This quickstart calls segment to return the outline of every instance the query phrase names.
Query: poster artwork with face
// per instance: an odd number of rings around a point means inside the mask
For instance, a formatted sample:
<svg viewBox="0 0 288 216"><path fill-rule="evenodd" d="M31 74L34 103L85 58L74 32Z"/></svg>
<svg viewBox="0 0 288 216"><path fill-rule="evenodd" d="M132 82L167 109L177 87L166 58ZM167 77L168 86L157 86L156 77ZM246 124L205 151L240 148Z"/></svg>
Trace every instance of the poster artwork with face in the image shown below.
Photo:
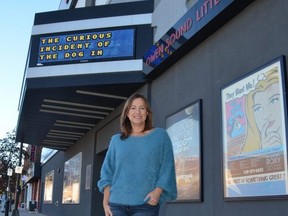
<svg viewBox="0 0 288 216"><path fill-rule="evenodd" d="M283 77L282 57L265 66L251 73L246 77L222 89L221 95L222 103L222 111L224 162L224 195L226 198L245 197L260 197L286 195L288 191L287 178L287 161L285 117L285 91Z"/></svg>

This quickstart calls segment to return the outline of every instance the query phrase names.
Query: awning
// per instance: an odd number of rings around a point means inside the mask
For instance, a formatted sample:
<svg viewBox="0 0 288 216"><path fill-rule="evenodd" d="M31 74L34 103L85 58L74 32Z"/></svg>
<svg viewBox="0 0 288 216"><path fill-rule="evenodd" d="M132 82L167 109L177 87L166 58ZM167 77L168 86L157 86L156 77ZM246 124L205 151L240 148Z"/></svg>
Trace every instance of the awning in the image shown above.
<svg viewBox="0 0 288 216"><path fill-rule="evenodd" d="M18 122L16 133L16 141L38 146L64 151L71 147L111 113L117 107L121 104L133 93L146 83L142 59L143 54L153 42L153 32L151 25L153 6L153 1L140 1L136 2L106 5L68 10L55 11L36 14L32 31L31 40L21 95Z"/></svg>

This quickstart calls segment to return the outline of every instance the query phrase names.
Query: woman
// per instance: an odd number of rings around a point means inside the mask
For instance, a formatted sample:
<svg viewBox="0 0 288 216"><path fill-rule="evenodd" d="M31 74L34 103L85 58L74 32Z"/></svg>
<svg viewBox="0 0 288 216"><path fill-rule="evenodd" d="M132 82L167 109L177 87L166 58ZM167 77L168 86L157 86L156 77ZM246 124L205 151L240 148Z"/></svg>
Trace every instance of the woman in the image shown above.
<svg viewBox="0 0 288 216"><path fill-rule="evenodd" d="M121 117L121 134L117 134L112 137L110 143L101 171L101 178L98 182L99 190L104 193L103 204L105 216L157 216L159 211L159 205L168 200L172 200L176 199L177 195L174 160L172 145L171 141L166 131L160 128L153 128L152 123L152 113L148 102L146 98L139 94L134 94L126 101Z"/></svg>

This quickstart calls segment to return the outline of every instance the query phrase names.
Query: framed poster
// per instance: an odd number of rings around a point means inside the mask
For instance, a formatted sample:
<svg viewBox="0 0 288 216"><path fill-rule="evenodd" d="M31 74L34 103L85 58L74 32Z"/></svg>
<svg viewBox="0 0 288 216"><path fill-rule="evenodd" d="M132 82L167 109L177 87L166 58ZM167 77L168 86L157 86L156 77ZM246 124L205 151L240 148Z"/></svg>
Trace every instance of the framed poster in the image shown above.
<svg viewBox="0 0 288 216"><path fill-rule="evenodd" d="M166 125L167 131L171 139L173 147L174 156L176 173L177 187L177 191L178 195L176 201L202 201L201 176L201 131L200 127L201 123L201 102L200 100L188 106L173 114L166 119Z"/></svg>
<svg viewBox="0 0 288 216"><path fill-rule="evenodd" d="M279 57L271 62L248 74L248 75L225 87L221 90L222 108L223 157L224 191L224 199L248 199L281 198L288 195L287 164L287 151L286 130L287 116L285 78L284 77L284 57Z"/></svg>
<svg viewBox="0 0 288 216"><path fill-rule="evenodd" d="M63 187L62 200L62 204L79 204L80 202L80 195L81 177L82 157L82 152L80 152L65 162L64 167Z"/></svg>
<svg viewBox="0 0 288 216"><path fill-rule="evenodd" d="M51 171L45 175L44 192L43 201L45 204L50 203L54 202L53 201L53 193L54 177L54 170Z"/></svg>

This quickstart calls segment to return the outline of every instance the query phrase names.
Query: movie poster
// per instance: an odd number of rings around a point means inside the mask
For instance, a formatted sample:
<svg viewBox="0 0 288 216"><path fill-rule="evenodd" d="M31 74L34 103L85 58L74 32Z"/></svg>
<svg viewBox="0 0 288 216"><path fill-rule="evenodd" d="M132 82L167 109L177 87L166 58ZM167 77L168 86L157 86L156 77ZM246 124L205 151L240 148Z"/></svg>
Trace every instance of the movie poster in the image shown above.
<svg viewBox="0 0 288 216"><path fill-rule="evenodd" d="M167 118L166 123L167 131L171 139L173 147L174 156L176 173L177 189L177 201L190 200L195 200L197 201L201 199L201 174L200 135L200 100L198 102L192 105L187 107L176 113Z"/></svg>
<svg viewBox="0 0 288 216"><path fill-rule="evenodd" d="M243 78L221 90L222 104L223 144L224 156L224 198L247 197L259 197L287 195L287 151L286 138L285 89L283 77L282 57Z"/></svg>

